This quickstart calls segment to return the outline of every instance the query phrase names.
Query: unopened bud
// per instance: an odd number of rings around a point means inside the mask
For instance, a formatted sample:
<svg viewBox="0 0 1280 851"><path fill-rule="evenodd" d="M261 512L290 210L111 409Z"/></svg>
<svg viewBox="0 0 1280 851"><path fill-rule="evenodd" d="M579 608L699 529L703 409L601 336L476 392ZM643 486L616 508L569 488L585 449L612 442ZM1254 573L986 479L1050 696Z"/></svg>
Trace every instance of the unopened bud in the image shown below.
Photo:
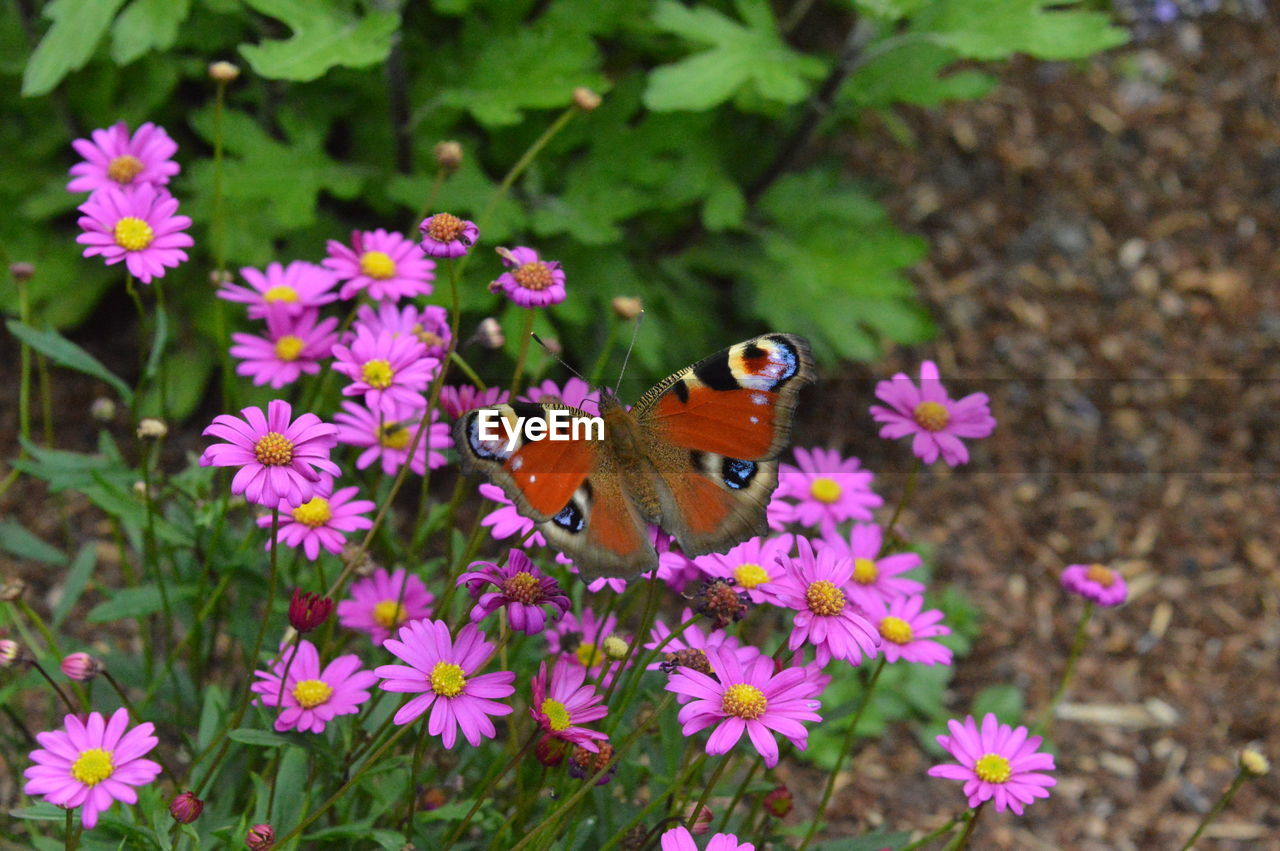
<svg viewBox="0 0 1280 851"><path fill-rule="evenodd" d="M195 821L200 815L203 809L204 803L192 791L185 791L173 799L169 807L169 812L176 822L183 824L189 824Z"/></svg>
<svg viewBox="0 0 1280 851"><path fill-rule="evenodd" d="M349 543L344 546L341 555L343 563L350 568L353 574L359 577L368 577L379 567L365 549L357 544Z"/></svg>
<svg viewBox="0 0 1280 851"><path fill-rule="evenodd" d="M782 818L791 812L793 805L793 797L789 789L784 785L780 785L764 795L763 808L767 813L777 818Z"/></svg>
<svg viewBox="0 0 1280 851"><path fill-rule="evenodd" d="M609 635L602 643L602 648L605 654L608 658L616 661L624 659L628 655L629 646L627 642L622 638L616 635Z"/></svg>
<svg viewBox="0 0 1280 851"><path fill-rule="evenodd" d="M578 87L573 90L573 103L579 109L585 112L591 112L600 106L602 99L600 95L591 89L584 87Z"/></svg>
<svg viewBox="0 0 1280 851"><path fill-rule="evenodd" d="M116 416L117 408L115 403L112 399L105 397L100 397L95 399L91 404L90 412L92 417L100 422L107 423L112 422Z"/></svg>
<svg viewBox="0 0 1280 851"><path fill-rule="evenodd" d="M34 265L28 262L15 262L10 265L9 270L13 278L20 283L24 283L30 280L34 277L35 271Z"/></svg>
<svg viewBox="0 0 1280 851"><path fill-rule="evenodd" d="M104 671L104 667L100 661L85 652L76 652L64 657L60 664L61 670L69 679L77 681L87 681L94 678Z"/></svg>
<svg viewBox="0 0 1280 851"><path fill-rule="evenodd" d="M224 61L212 62L208 67L208 73L211 79L221 83L229 83L234 81L240 76L240 70L238 66L230 62Z"/></svg>
<svg viewBox="0 0 1280 851"><path fill-rule="evenodd" d="M20 598L26 589L26 584L24 580L15 576L13 577L6 577L0 584L0 602L13 602Z"/></svg>
<svg viewBox="0 0 1280 851"><path fill-rule="evenodd" d="M167 436L168 432L168 428L166 424L163 420L156 418L148 417L140 419L137 429L137 436L141 439L161 439Z"/></svg>
<svg viewBox="0 0 1280 851"><path fill-rule="evenodd" d="M464 158L464 153L462 145L458 141L446 140L436 144L433 149L433 154L438 167L443 171L450 173L460 168Z"/></svg>
<svg viewBox="0 0 1280 851"><path fill-rule="evenodd" d="M421 807L425 811L430 811L438 809L448 802L448 797L445 790L438 786L430 786L422 794L420 798Z"/></svg>
<svg viewBox="0 0 1280 851"><path fill-rule="evenodd" d="M614 313L617 317L625 321L633 320L639 316L643 311L642 301L639 297L623 296L617 296L612 299L611 306Z"/></svg>
<svg viewBox="0 0 1280 851"><path fill-rule="evenodd" d="M7 668L12 666L22 658L22 650L21 646L18 642L11 639L0 639L0 668Z"/></svg>
<svg viewBox="0 0 1280 851"><path fill-rule="evenodd" d="M233 273L229 270L218 270L214 269L209 274L210 284L216 287L231 283L234 279Z"/></svg>
<svg viewBox="0 0 1280 851"><path fill-rule="evenodd" d="M274 846L274 829L269 824L259 824L250 828L245 839L245 846L253 851L266 851Z"/></svg>
<svg viewBox="0 0 1280 851"><path fill-rule="evenodd" d="M1239 759L1240 768L1246 774L1252 777L1261 777L1269 773L1270 765L1265 755L1253 748L1245 748L1240 752Z"/></svg>
<svg viewBox="0 0 1280 851"><path fill-rule="evenodd" d="M539 763L548 767L555 767L562 764L568 745L562 740L545 735L535 744L535 756Z"/></svg>
<svg viewBox="0 0 1280 851"><path fill-rule="evenodd" d="M698 809L697 813L688 829L694 835L703 835L709 831L713 819L713 815L708 807L704 806ZM692 806L686 811L685 820L688 821Z"/></svg>
<svg viewBox="0 0 1280 851"><path fill-rule="evenodd" d="M472 339L485 348L496 350L505 345L505 337L501 326L495 318L487 317L480 322Z"/></svg>
<svg viewBox="0 0 1280 851"><path fill-rule="evenodd" d="M333 609L333 602L331 598L315 593L304 592L300 589L295 589L291 598L288 613L289 621L292 627L300 633L304 634L315 629L324 623Z"/></svg>

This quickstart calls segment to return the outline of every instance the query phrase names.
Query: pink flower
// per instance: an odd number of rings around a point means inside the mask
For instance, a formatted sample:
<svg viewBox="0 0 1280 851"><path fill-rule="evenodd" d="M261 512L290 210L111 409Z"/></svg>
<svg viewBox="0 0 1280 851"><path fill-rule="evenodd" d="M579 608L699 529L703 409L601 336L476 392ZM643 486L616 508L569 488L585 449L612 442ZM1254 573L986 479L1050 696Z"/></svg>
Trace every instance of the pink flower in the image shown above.
<svg viewBox="0 0 1280 851"><path fill-rule="evenodd" d="M921 595L895 597L891 600L875 599L866 607L867 618L877 627L881 640L880 649L888 663L893 663L901 659L913 664L932 665L951 665L953 652L943 645L930 639L948 634L952 631L941 623L944 614L938 610L922 611L924 599Z"/></svg>
<svg viewBox="0 0 1280 851"><path fill-rule="evenodd" d="M358 491L358 487L343 488L334 493L332 478L322 480L315 485L315 494L309 501L292 508L286 503L280 504L280 521L277 538L280 543L296 548L301 547L309 560L318 559L320 547L333 554L340 553L344 547L346 532L372 528L373 520L363 515L377 507L373 501L352 499ZM270 529L272 522L271 516L264 515L257 518L257 526ZM269 539L265 547L268 551L273 544Z"/></svg>
<svg viewBox="0 0 1280 851"><path fill-rule="evenodd" d="M833 657L858 664L862 656L875 657L880 640L878 633L859 607L850 599L850 588L853 566L851 560L838 558L827 549L815 552L807 538L799 537L797 541L799 555L790 562L787 574L779 584L778 597L786 606L795 610L794 628L789 639L789 648L794 651L807 642L815 646L817 663L824 665Z"/></svg>
<svg viewBox="0 0 1280 851"><path fill-rule="evenodd" d="M300 639L294 649L282 648L282 654L270 667L269 671L254 671L258 679L251 687L251 691L261 696L258 701L267 706L284 706L273 726L278 733L293 729L299 732L323 733L327 723L337 716L358 713L360 705L371 699L370 689L377 681L377 676L371 671L360 669L360 658L354 654L339 656L322 669L318 651L310 641ZM276 703L281 693L281 677L287 667L282 703Z"/></svg>
<svg viewBox="0 0 1280 851"><path fill-rule="evenodd" d="M921 558L917 553L905 552L878 558L883 542L883 530L878 524L856 524L847 539L835 532L817 541L817 547L828 549L838 558L853 560L851 596L857 604L866 608L875 600L890 600L898 597L923 593L925 585L917 580L906 578L900 575L921 565Z"/></svg>
<svg viewBox="0 0 1280 851"><path fill-rule="evenodd" d="M1022 814L1024 806L1037 798L1048 798L1048 789L1056 784L1056 779L1042 772L1054 770L1054 757L1050 754L1037 752L1042 740L1040 736L1028 736L1028 728L1021 726L1014 728L1000 723L994 714L989 713L983 718L980 731L972 715L962 723L954 719L947 722L952 735L937 735L937 742L954 757L959 764L945 764L929 768L929 776L964 781L964 791L970 807L975 807L994 797L996 811L1012 810L1017 816Z"/></svg>
<svg viewBox="0 0 1280 851"><path fill-rule="evenodd" d="M41 795L46 802L71 809L82 806L81 822L85 829L91 829L97 824L98 816L116 801L133 804L138 800L134 787L148 785L163 771L157 762L140 758L158 745L153 724L147 722L127 731L129 716L126 709L118 708L107 721L99 712L90 712L86 723L70 713L64 717L64 729L37 733L35 737L42 747L32 751L29 756L35 764L24 771L27 782L22 790L29 795Z"/></svg>
<svg viewBox="0 0 1280 851"><path fill-rule="evenodd" d="M688 607L682 611L679 624L684 626L678 635L671 637L673 631L660 618L655 623L650 634L650 641L643 646L651 650L661 648L660 660L647 666L647 670L661 670L674 663L665 660L674 654L677 658L675 664L679 665L679 657L688 655L687 651L701 652L705 658L706 649L721 648L734 653L742 664L746 664L760 656L760 649L742 644L737 637L726 633L723 629L714 629L705 632L698 623L688 623L694 615ZM685 702L688 698L680 696L680 701Z"/></svg>
<svg viewBox="0 0 1280 851"><path fill-rule="evenodd" d="M463 413L482 407L486 407L505 403L509 397L509 391L495 387L490 387L483 391L471 385L447 385L442 388L439 402L447 417L455 419Z"/></svg>
<svg viewBox="0 0 1280 851"><path fill-rule="evenodd" d="M174 268L189 258L183 248L193 246L193 239L184 231L192 225L190 217L177 215L178 201L165 191L148 184L142 184L129 193L117 187L108 187L95 192L78 208L84 215L77 222L84 232L76 238L77 242L88 246L84 251L85 258L101 254L108 266L124 261L128 272L145 284L164 276L166 268Z"/></svg>
<svg viewBox="0 0 1280 851"><path fill-rule="evenodd" d="M660 845L661 851L698 851L697 845L692 835L687 828L682 825L665 831L660 838ZM705 847L704 851L755 851L755 844L748 842L742 842L734 834L718 833L713 836Z"/></svg>
<svg viewBox="0 0 1280 851"><path fill-rule="evenodd" d="M891 380L877 382L875 394L890 407L875 405L870 408L874 420L884 424L880 432L881 438L894 439L913 434L913 453L926 463L933 463L940 455L947 464L954 467L969 460L968 451L960 438L975 439L987 437L994 429L996 422L989 410L987 394L981 393L971 394L957 401L952 401L940 380L937 365L931 361L924 361L921 366L921 377L919 389L905 373L895 374Z"/></svg>
<svg viewBox="0 0 1280 851"><path fill-rule="evenodd" d="M463 220L449 213L438 213L422 221L419 227L421 236L420 247L425 254L436 257L454 258L464 256L476 242L480 233L474 222Z"/></svg>
<svg viewBox="0 0 1280 851"><path fill-rule="evenodd" d="M447 353L451 335L446 308L430 305L420 308L412 303L401 308L390 302L379 303L376 312L371 305L363 304L357 308L355 327L366 327L375 337L384 330L395 334L406 334L416 338L426 347L426 355L438 359L443 359ZM353 333L348 340L355 338Z"/></svg>
<svg viewBox="0 0 1280 851"><path fill-rule="evenodd" d="M479 492L482 497L499 503L503 506L486 515L481 522L482 526L491 527L491 535L496 540L502 540L516 535L516 542L524 546L532 546L541 547L546 545L546 540L540 532L534 531L535 523L519 513L512 501L506 497L501 488L495 485L484 483L479 486Z"/></svg>
<svg viewBox="0 0 1280 851"><path fill-rule="evenodd" d="M401 298L430 295L433 288L435 262L424 257L418 246L398 233L390 233L382 229L371 231L353 231L351 248L333 239L327 242L328 257L321 262L344 282L338 297L346 301L365 289L373 299L395 301Z"/></svg>
<svg viewBox="0 0 1280 851"><path fill-rule="evenodd" d="M336 331L338 318L319 319L319 310L311 309L292 317L284 311L268 311L266 315L267 335L263 337L242 333L231 334L235 345L230 348L230 354L243 360L236 368L237 374L252 377L254 385L268 384L277 389L294 382L304 373L314 375L320 372L320 359L328 357L338 338Z"/></svg>
<svg viewBox="0 0 1280 851"><path fill-rule="evenodd" d="M319 266L303 261L294 261L285 266L278 263L270 263L263 272L247 266L239 270L249 288L226 283L216 293L225 300L248 305L247 313L250 318L264 318L269 311L282 311L291 316L297 316L311 308L317 308L337 300L337 294L330 291L338 284L336 276Z"/></svg>
<svg viewBox="0 0 1280 851"><path fill-rule="evenodd" d="M584 607L581 619L571 611L566 613L562 619L544 632L550 653L564 656L577 665L584 668L597 681L606 686L621 669L621 662L609 660L605 655L601 646L607 638L615 634L617 630L617 616L610 614L601 621L590 607Z"/></svg>
<svg viewBox="0 0 1280 851"><path fill-rule="evenodd" d="M491 658L495 648L473 624L467 624L459 632L456 640L451 638L447 624L441 620L411 622L399 630L399 639L388 639L383 647L410 665L382 665L374 672L384 680L379 687L386 691L418 694L398 710L393 720L398 726L409 723L431 709L427 732L441 737L445 748L453 748L459 726L471 746L478 746L483 738L494 738L497 732L489 716L504 716L512 713L512 707L495 701L513 695L515 674L511 672L474 673Z"/></svg>
<svg viewBox="0 0 1280 851"><path fill-rule="evenodd" d="M551 401L559 401L566 405L590 412L599 410L600 391L591 389L587 382L577 377L572 377L561 387L551 380L545 380L537 385L531 386L518 398L522 401L535 402L544 400Z"/></svg>
<svg viewBox="0 0 1280 851"><path fill-rule="evenodd" d="M794 453L799 468L786 464L781 465L776 497L797 500L793 521L808 527L821 527L824 532L832 530L836 524L848 520L872 520L872 509L883 505L883 498L871 491L873 473L861 469L859 459L842 457L838 452L816 448L808 450L796 447Z"/></svg>
<svg viewBox="0 0 1280 851"><path fill-rule="evenodd" d="M746 732L767 767L775 767L780 753L773 733L784 735L799 751L807 748L807 731L800 721L822 721L816 710L820 703L811 697L805 668L786 668L775 674L773 660L762 656L744 665L732 651L722 647L707 649L706 654L715 678L689 668L679 668L666 685L667 690L695 698L680 710L678 717L686 737L708 727L716 726L705 747L710 755L726 754Z"/></svg>
<svg viewBox="0 0 1280 851"><path fill-rule="evenodd" d="M409 450L418 431L422 413L421 409L410 411L398 408L389 415L355 402L342 401L342 410L333 417L338 425L338 443L366 448L357 458L356 467L362 471L380 459L383 472L388 476L395 475L409 458ZM432 470L441 467L448 462L441 450L448 449L453 443L449 427L446 423L438 422L439 414L433 409L427 436L418 441L409 469L422 476L429 465Z"/></svg>
<svg viewBox="0 0 1280 851"><path fill-rule="evenodd" d="M85 159L69 169L73 178L66 187L69 192L93 192L103 189L131 189L143 185L164 186L181 168L172 158L179 148L163 128L148 122L140 126L131 137L126 123L122 121L108 128L91 131L91 140L77 139L71 145Z"/></svg>
<svg viewBox="0 0 1280 851"><path fill-rule="evenodd" d="M707 576L733 580L736 586L746 593L753 603L762 604L780 605L776 592L778 582L786 571L780 560L789 560L795 537L787 533L774 537L765 539L757 537L751 538L722 554L710 554L696 557L692 562Z"/></svg>
<svg viewBox="0 0 1280 851"><path fill-rule="evenodd" d="M1125 580L1119 573L1100 564L1072 564L1065 569L1060 578L1061 586L1070 592L1086 598L1101 606L1108 607L1120 605L1127 599L1127 586Z"/></svg>
<svg viewBox="0 0 1280 851"><path fill-rule="evenodd" d="M439 361L426 355L426 347L415 337L383 331L376 335L361 327L356 329L356 336L348 345L338 344L333 347L334 362L332 368L353 381L341 391L347 396L363 395L368 407L394 416L399 409L424 409L427 403L423 393L430 382Z"/></svg>
<svg viewBox="0 0 1280 851"><path fill-rule="evenodd" d="M378 567L370 577L353 582L350 589L351 599L339 602L337 608L339 622L343 627L368 632L376 646L382 645L389 637L392 630L408 622L428 617L434 597L427 589L421 579L399 568L389 575L384 568Z"/></svg>
<svg viewBox="0 0 1280 851"><path fill-rule="evenodd" d="M505 272L489 285L492 292L503 292L517 305L524 308L546 307L563 302L566 298L565 274L558 261L542 261L534 249L526 247L517 247L510 250L499 248L498 252L504 264L510 271Z"/></svg>
<svg viewBox="0 0 1280 851"><path fill-rule="evenodd" d="M203 434L222 438L229 442L210 445L200 457L201 466L239 466L230 486L233 494L243 494L249 502L274 508L282 502L299 506L314 496L314 483L320 480L321 471L336 476L341 471L329 458L330 449L336 445L336 427L322 422L314 413L304 413L295 422L291 418L291 406L283 400L273 400L268 405L266 416L260 408L250 407L241 410L243 419L227 414L217 416Z"/></svg>
<svg viewBox="0 0 1280 851"><path fill-rule="evenodd" d="M546 662L542 661L538 674L532 679L532 702L529 713L548 735L583 747L592 752L599 751L596 742L609 739L605 733L579 726L606 717L608 710L603 704L603 698L592 685L584 685L587 671L562 656L556 661L548 682Z"/></svg>
<svg viewBox="0 0 1280 851"><path fill-rule="evenodd" d="M480 561L471 563L473 570L463 573L457 580L458 585L467 584L470 595L479 600L469 613L472 622L478 623L498 608L505 608L513 630L531 635L541 633L547 623L543 607L550 606L552 618L559 618L572 606L569 598L563 594L555 579L542 573L524 553L518 550L510 550L506 564L502 566L488 562ZM485 592L483 588L492 584L498 590Z"/></svg>

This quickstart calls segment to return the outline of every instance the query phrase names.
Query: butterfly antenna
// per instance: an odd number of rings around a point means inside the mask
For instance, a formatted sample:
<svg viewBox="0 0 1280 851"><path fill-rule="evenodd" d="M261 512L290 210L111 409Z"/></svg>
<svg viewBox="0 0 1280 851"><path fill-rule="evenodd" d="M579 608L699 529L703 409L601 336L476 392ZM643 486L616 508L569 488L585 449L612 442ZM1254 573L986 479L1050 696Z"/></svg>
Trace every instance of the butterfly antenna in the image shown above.
<svg viewBox="0 0 1280 851"><path fill-rule="evenodd" d="M626 371L629 359L636 343L640 326L645 314L642 308L636 316L633 328L633 334L625 355L622 367L620 371L619 378L616 386L621 388L621 383Z"/></svg>
<svg viewBox="0 0 1280 851"><path fill-rule="evenodd" d="M590 384L590 382L576 370L562 359L556 352L535 333L531 332L529 336L543 348L545 352L549 355L575 376Z"/></svg>

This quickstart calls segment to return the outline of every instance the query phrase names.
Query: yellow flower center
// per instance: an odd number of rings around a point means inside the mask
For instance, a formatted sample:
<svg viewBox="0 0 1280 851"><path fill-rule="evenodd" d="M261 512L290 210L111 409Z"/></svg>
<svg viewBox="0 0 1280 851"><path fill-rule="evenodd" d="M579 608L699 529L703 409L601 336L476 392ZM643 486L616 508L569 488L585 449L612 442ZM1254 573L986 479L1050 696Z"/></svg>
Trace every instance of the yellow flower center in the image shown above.
<svg viewBox="0 0 1280 851"><path fill-rule="evenodd" d="M264 293L263 296L264 301L268 303L284 302L287 303L295 303L299 301L299 296L295 288L285 285L277 285L269 287Z"/></svg>
<svg viewBox="0 0 1280 851"><path fill-rule="evenodd" d="M467 681L460 666L456 664L440 661L435 664L429 678L432 691L443 697L455 697L462 693Z"/></svg>
<svg viewBox="0 0 1280 851"><path fill-rule="evenodd" d="M541 706L541 712L547 716L549 725L553 731L563 731L571 725L570 715L566 707L559 701L552 699L545 699Z"/></svg>
<svg viewBox="0 0 1280 851"><path fill-rule="evenodd" d="M1115 581L1115 574L1111 570L1100 564L1093 564L1087 569L1086 574L1087 579L1100 585L1105 588L1111 587Z"/></svg>
<svg viewBox="0 0 1280 851"><path fill-rule="evenodd" d="M95 786L112 775L115 768L111 752L98 748L92 748L81 752L79 756L71 766L71 773L74 779L90 787Z"/></svg>
<svg viewBox="0 0 1280 851"><path fill-rule="evenodd" d="M298 682L292 692L293 696L300 706L306 709L311 709L328 701L333 692L333 688L324 681L316 679L310 679Z"/></svg>
<svg viewBox="0 0 1280 851"><path fill-rule="evenodd" d="M980 780L993 783L1004 783L1011 777L1011 766L1008 759L1000 755L992 753L987 753L978 760L973 768Z"/></svg>
<svg viewBox="0 0 1280 851"><path fill-rule="evenodd" d="M806 590L806 604L811 612L820 616L833 616L839 614L845 608L846 600L844 593L830 581L820 580L809 584Z"/></svg>
<svg viewBox="0 0 1280 851"><path fill-rule="evenodd" d="M910 643L913 639L913 630L908 622L900 618L892 616L886 616L879 622L879 632L884 639L896 644L903 645Z"/></svg>
<svg viewBox="0 0 1280 851"><path fill-rule="evenodd" d="M759 718L765 713L768 702L762 691L754 685L739 683L725 689L722 699L722 710L729 715L748 720L754 720Z"/></svg>
<svg viewBox="0 0 1280 851"><path fill-rule="evenodd" d="M400 450L405 449L409 444L411 436L409 431L402 422L388 422L379 426L378 435L379 444L385 448Z"/></svg>
<svg viewBox="0 0 1280 851"><path fill-rule="evenodd" d="M389 599L379 602L374 606L373 615L375 622L385 629L390 629L402 623L406 618L407 614L403 606L396 600Z"/></svg>
<svg viewBox="0 0 1280 851"><path fill-rule="evenodd" d="M539 601L542 596L541 586L537 577L526 571L520 571L505 581L502 586L505 595L524 604L532 604Z"/></svg>
<svg viewBox="0 0 1280 851"><path fill-rule="evenodd" d="M140 251L148 247L154 239L155 234L151 226L140 218L128 216L118 220L114 227L113 236L117 245L129 251Z"/></svg>
<svg viewBox="0 0 1280 851"><path fill-rule="evenodd" d="M386 252L376 251L367 251L360 257L360 269L363 274L373 279L382 280L390 279L396 274L397 268L393 259Z"/></svg>
<svg viewBox="0 0 1280 851"><path fill-rule="evenodd" d="M284 335L275 342L275 353L278 359L288 362L296 360L301 354L305 347L305 343L300 337L293 335Z"/></svg>
<svg viewBox="0 0 1280 851"><path fill-rule="evenodd" d="M395 373L386 359L374 359L365 363L362 368L362 375L364 382L376 389L385 389L391 385Z"/></svg>
<svg viewBox="0 0 1280 851"><path fill-rule="evenodd" d="M438 242L450 242L455 240L464 232L465 224L460 218L448 213L440 213L431 217L427 224L426 233L432 239Z"/></svg>
<svg viewBox="0 0 1280 851"><path fill-rule="evenodd" d="M811 496L818 501L827 504L832 504L838 501L842 493L842 487L832 479L827 477L818 477L813 480L810 487Z"/></svg>
<svg viewBox="0 0 1280 851"><path fill-rule="evenodd" d="M873 584L877 581L879 574L879 570L876 564L872 559L864 558L855 558L854 565L853 580L861 585L869 585Z"/></svg>
<svg viewBox="0 0 1280 851"><path fill-rule="evenodd" d="M134 178L144 170L145 166L139 159L131 155L126 154L115 158L109 163L107 170L107 177L120 185L126 185L132 182Z"/></svg>
<svg viewBox="0 0 1280 851"><path fill-rule="evenodd" d="M293 509L292 514L295 521L312 528L323 526L331 520L332 514L329 502L325 497L316 496L307 502Z"/></svg>
<svg viewBox="0 0 1280 851"><path fill-rule="evenodd" d="M769 581L770 577L767 571L757 563L743 563L734 569L734 577L738 585L747 589L751 589Z"/></svg>
<svg viewBox="0 0 1280 851"><path fill-rule="evenodd" d="M544 262L536 261L521 265L511 274L522 288L534 291L541 291L549 287L555 282L550 268Z"/></svg>
<svg viewBox="0 0 1280 851"><path fill-rule="evenodd" d="M575 651L575 655L580 664L586 668L591 668L600 665L604 660L604 654L595 644L584 642L579 645Z"/></svg>
<svg viewBox="0 0 1280 851"><path fill-rule="evenodd" d="M913 412L913 419L920 427L933 432L940 431L947 426L950 421L950 413L940 402L926 401L917 405Z"/></svg>
<svg viewBox="0 0 1280 851"><path fill-rule="evenodd" d="M257 441L254 450L255 458L261 464L267 466L283 466L291 463L294 444L282 435L271 430Z"/></svg>

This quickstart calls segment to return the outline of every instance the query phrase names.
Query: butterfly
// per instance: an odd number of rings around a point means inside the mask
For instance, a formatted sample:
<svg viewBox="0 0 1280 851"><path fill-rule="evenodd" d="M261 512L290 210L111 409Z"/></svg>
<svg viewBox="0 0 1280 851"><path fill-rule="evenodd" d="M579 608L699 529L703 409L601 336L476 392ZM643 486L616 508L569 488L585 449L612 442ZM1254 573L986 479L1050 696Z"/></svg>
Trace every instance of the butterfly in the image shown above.
<svg viewBox="0 0 1280 851"><path fill-rule="evenodd" d="M510 498L521 515L533 520L552 546L572 558L586 578L630 577L656 568L659 560L646 524L657 526L675 538L687 556L721 552L753 536L767 534L766 509L778 481L778 456L787 447L800 388L813 382L815 373L808 342L796 335L772 333L738 343L665 378L628 410L611 392L603 389L598 406L603 429L591 430L592 415L556 401L516 402L466 412L453 427L464 473L482 472ZM555 425L582 419L585 425L575 433Z"/></svg>

